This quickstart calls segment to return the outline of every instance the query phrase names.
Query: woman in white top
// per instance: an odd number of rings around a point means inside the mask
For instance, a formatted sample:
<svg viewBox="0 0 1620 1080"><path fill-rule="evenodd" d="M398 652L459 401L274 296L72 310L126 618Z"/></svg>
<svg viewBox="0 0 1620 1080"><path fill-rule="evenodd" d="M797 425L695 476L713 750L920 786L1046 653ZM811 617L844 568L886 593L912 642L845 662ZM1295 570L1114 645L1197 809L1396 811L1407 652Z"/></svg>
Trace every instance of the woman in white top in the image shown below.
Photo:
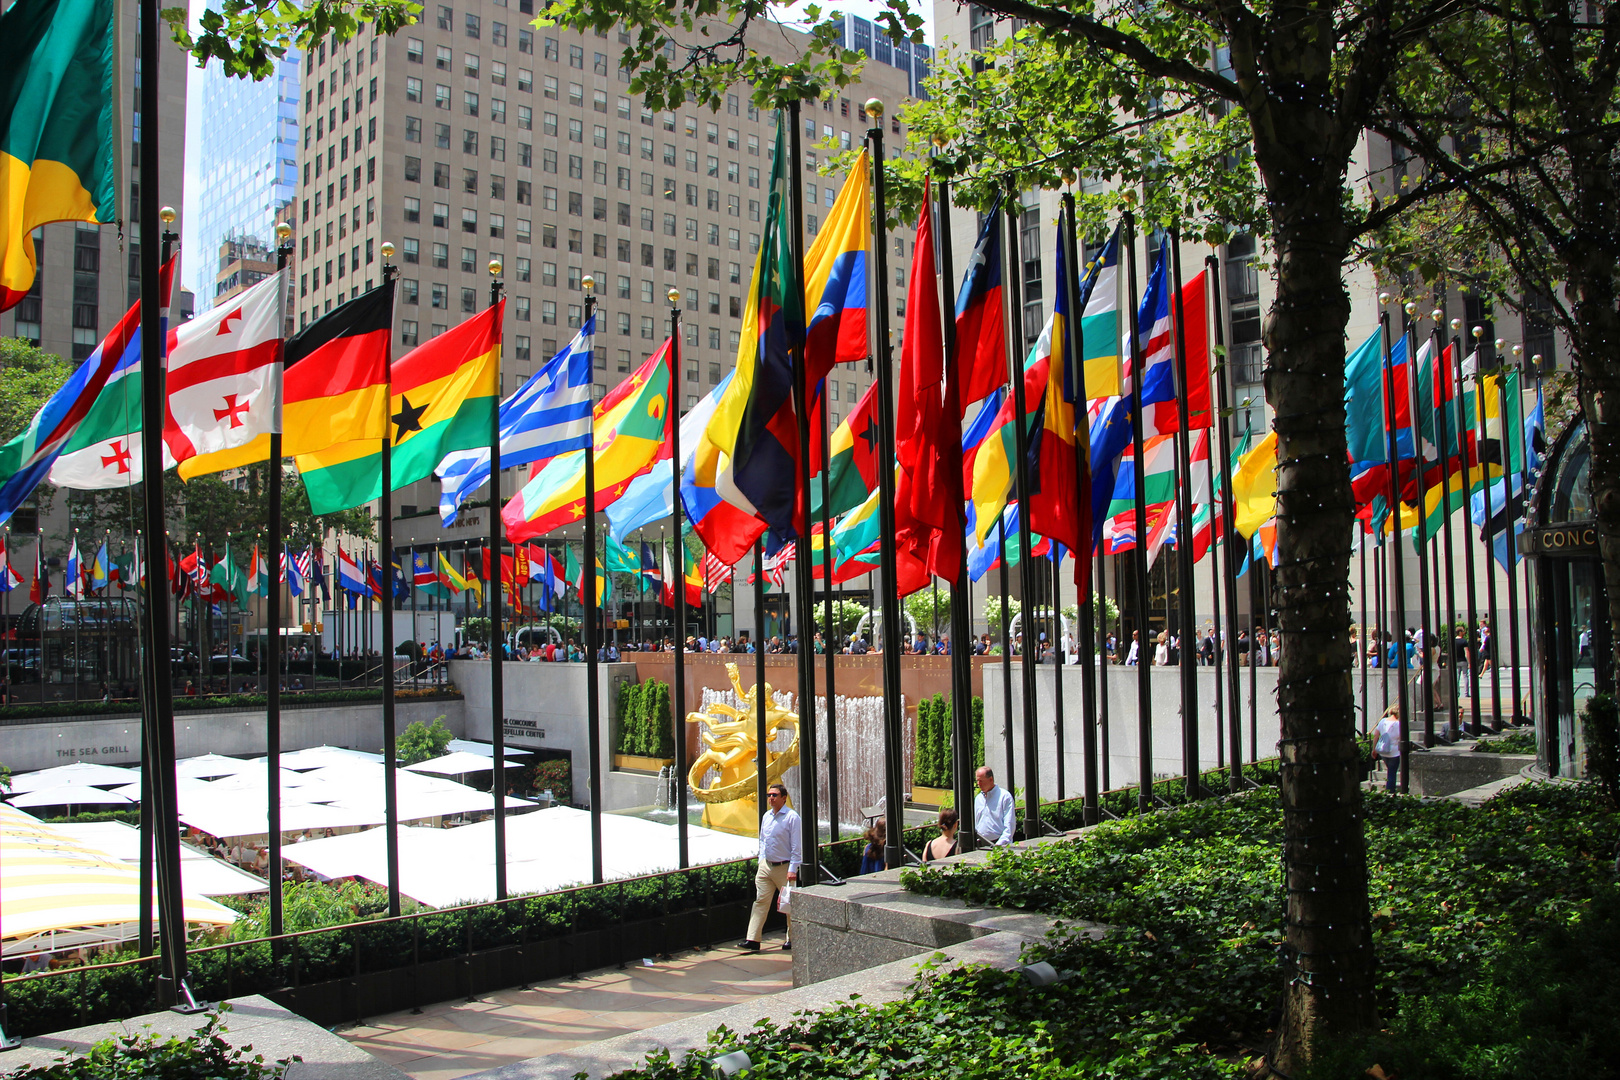
<svg viewBox="0 0 1620 1080"><path fill-rule="evenodd" d="M1386 770L1386 790L1392 792L1397 790L1402 750L1400 731L1400 708L1398 704L1391 704L1375 727L1374 736L1373 755L1384 762Z"/></svg>
<svg viewBox="0 0 1620 1080"><path fill-rule="evenodd" d="M1154 653L1153 662L1155 666L1166 666L1169 662L1169 649L1167 633L1162 630L1157 637Z"/></svg>

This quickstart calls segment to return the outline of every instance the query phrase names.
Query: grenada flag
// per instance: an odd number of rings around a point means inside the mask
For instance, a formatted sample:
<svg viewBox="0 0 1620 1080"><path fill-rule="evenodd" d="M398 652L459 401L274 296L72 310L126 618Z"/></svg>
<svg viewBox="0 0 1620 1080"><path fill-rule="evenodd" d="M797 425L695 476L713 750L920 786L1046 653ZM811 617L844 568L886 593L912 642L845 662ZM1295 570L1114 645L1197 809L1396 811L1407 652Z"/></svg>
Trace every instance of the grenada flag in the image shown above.
<svg viewBox="0 0 1620 1080"><path fill-rule="evenodd" d="M0 312L17 304L31 289L37 266L32 230L56 221L111 222L118 219L114 159L114 9L112 0L30 0L12 5L0 18Z"/></svg>

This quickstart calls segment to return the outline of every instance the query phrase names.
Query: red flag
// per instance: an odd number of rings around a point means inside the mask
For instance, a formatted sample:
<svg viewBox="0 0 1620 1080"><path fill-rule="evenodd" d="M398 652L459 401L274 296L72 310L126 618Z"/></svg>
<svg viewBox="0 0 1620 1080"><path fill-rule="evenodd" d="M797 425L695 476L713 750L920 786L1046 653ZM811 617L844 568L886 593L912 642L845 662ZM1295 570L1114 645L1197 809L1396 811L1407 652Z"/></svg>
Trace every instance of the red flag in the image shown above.
<svg viewBox="0 0 1620 1080"><path fill-rule="evenodd" d="M915 239L897 400L896 453L901 469L896 508L896 543L925 568L922 585L926 585L928 573L954 581L959 565L965 528L960 421L955 380L947 380L928 185L927 181ZM900 583L904 587L914 575L902 573Z"/></svg>

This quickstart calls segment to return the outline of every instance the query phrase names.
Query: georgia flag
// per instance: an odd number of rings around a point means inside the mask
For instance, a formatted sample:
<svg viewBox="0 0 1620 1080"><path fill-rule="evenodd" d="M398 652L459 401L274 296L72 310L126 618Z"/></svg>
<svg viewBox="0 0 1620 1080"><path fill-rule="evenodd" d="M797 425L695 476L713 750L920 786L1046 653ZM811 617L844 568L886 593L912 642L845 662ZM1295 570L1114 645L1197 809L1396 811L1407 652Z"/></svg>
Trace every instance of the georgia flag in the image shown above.
<svg viewBox="0 0 1620 1080"><path fill-rule="evenodd" d="M281 429L281 378L286 270L282 270L175 330L168 357L167 408L164 439L174 461L242 446L259 436Z"/></svg>

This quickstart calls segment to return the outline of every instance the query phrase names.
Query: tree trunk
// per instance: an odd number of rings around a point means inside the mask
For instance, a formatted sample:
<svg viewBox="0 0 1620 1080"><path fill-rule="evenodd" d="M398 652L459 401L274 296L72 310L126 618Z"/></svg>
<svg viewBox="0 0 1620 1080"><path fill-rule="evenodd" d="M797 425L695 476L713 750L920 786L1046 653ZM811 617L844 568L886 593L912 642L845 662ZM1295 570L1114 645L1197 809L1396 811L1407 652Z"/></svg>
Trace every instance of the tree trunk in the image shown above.
<svg viewBox="0 0 1620 1080"><path fill-rule="evenodd" d="M1359 752L1354 737L1349 591L1353 504L1348 475L1343 384L1350 303L1341 279L1350 239L1342 204L1344 178L1353 142L1327 81L1331 58L1305 42L1271 79L1297 78L1301 94L1288 102L1273 97L1254 119L1256 162L1264 176L1270 201L1278 292L1265 324L1266 390L1278 438L1277 507L1278 564L1272 597L1281 639L1278 688L1286 923L1282 959L1285 976L1282 1017L1270 1058L1277 1071L1296 1075L1330 1042L1353 1037L1376 1023ZM1268 60L1284 55L1274 38Z"/></svg>

